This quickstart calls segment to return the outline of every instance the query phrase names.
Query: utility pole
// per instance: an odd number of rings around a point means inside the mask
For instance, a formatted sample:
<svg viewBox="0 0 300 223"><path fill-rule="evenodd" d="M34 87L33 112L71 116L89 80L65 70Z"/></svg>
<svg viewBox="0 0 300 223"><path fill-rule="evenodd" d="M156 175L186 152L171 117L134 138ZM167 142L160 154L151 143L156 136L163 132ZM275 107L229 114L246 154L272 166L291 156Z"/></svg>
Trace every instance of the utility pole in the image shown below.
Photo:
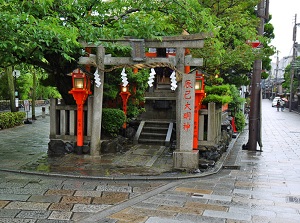
<svg viewBox="0 0 300 223"><path fill-rule="evenodd" d="M261 120L260 110L261 98L261 82L262 62L262 58L257 58L254 62L253 69L253 73L251 83L251 101L250 105L249 124L249 137L247 145L243 145L243 149L246 149L250 151L257 151L257 144L258 142L262 148L260 136ZM264 25L265 21L268 17L269 0L261 0L257 7L257 15L260 19L260 22L257 28L259 36L263 36L264 32Z"/></svg>
<svg viewBox="0 0 300 223"><path fill-rule="evenodd" d="M295 23L293 29L293 57L291 65L290 82L290 91L289 108L289 112L293 111L292 110L292 102L294 98L293 89L293 80L295 71L296 53L296 43L297 25L297 14L295 14Z"/></svg>
<svg viewBox="0 0 300 223"><path fill-rule="evenodd" d="M276 98L278 91L278 75L279 63L279 59L278 55L279 51L277 50L276 66L275 79L276 83L275 81L276 85L276 89L275 96Z"/></svg>

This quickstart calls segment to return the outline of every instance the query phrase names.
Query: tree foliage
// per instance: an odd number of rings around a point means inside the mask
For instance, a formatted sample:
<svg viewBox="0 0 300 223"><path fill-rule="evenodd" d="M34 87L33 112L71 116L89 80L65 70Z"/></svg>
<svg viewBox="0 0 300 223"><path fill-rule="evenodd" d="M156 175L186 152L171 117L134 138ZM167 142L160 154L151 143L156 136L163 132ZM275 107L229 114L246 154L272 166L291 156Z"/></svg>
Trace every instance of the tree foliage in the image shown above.
<svg viewBox="0 0 300 223"><path fill-rule="evenodd" d="M249 79L252 73L253 61L259 56L263 61L263 69L269 70L271 61L269 57L274 54L274 49L269 46L271 39L274 38L273 27L270 23L266 23L265 36L260 38L257 34L257 28L259 21L256 15L255 7L259 1L255 0L250 0L246 1L242 0L202 0L201 2L205 8L210 8L211 12L214 16L214 23L219 31L216 37L210 39L205 42L206 46L203 50L198 50L199 53L205 60L203 71L209 74L218 75L224 79L224 83L234 84L238 86L247 85L250 83ZM245 43L249 41L253 41L258 39L262 44L263 48L259 50L255 49L252 49L251 45Z"/></svg>
<svg viewBox="0 0 300 223"><path fill-rule="evenodd" d="M230 86L229 84L222 84L218 85L214 85L212 86L206 85L205 88L206 96L203 100L203 104L210 103L208 102L213 102L221 104L226 104L231 102L232 100L232 98ZM223 82L223 79L221 78L217 79L216 80L216 81L221 82Z"/></svg>
<svg viewBox="0 0 300 223"><path fill-rule="evenodd" d="M38 83L35 90L36 95L36 99L60 98L62 98L55 86L50 86L45 83L45 79L48 79L48 74L44 72L44 70L37 67L33 67L32 65L26 65L22 64L14 67L15 70L20 70L20 76L14 80L16 89L18 92L19 99L23 100L28 99L32 99L33 83L33 72L35 72L37 76L37 81ZM8 100L10 95L9 92L9 87L7 83L7 79L8 79L7 75L4 71L0 73L0 100Z"/></svg>
<svg viewBox="0 0 300 223"><path fill-rule="evenodd" d="M233 117L238 113L240 112L242 107L245 102L245 98L242 98L240 94L240 92L235 85L230 85L230 90L232 98L232 100L229 104L229 110L230 110Z"/></svg>
<svg viewBox="0 0 300 223"><path fill-rule="evenodd" d="M85 0L72 1L68 0L55 1L49 0L36 0L34 4L30 1L24 1L10 0L9 2L1 0L0 19L3 34L0 38L0 62L1 66L7 66L11 64L26 63L41 67L50 74L49 80L52 85L57 86L63 97L66 99L72 97L67 93L70 87L71 79L66 74L72 71L77 65L76 61L83 52L79 41L90 42L100 44L100 39L114 39L126 36L132 36L135 38L160 38L161 36L168 35L180 34L182 30L188 28L191 33L196 32L206 32L212 29L213 25L209 14L209 10L205 9L195 0L184 1L180 0L175 1L163 0L148 1L122 0L103 1Z"/></svg>
<svg viewBox="0 0 300 223"><path fill-rule="evenodd" d="M255 6L259 0L155 0L151 1L145 0L112 0L108 1L82 0L63 0L59 1L45 0L25 1L12 0L8 1L0 0L0 23L2 34L0 38L0 66L5 67L16 64L25 63L40 67L49 73L48 84L56 86L67 103L73 101L68 93L71 87L71 79L68 75L77 65L77 60L83 53L81 41L104 45L110 54L113 50L125 50L120 46L101 41L101 39L116 39L128 36L135 38L154 38L159 39L163 36L178 35L184 30L190 33L211 33L215 36L206 40L204 49L192 51L193 57L201 57L205 59L204 71L209 74L219 73L228 82L234 82L246 78L251 69L253 60L257 55L245 41L250 40L255 40L257 36L256 28L258 20L255 13ZM271 52L262 49L259 55L266 58ZM268 44L268 38L260 40L264 43Z"/></svg>
<svg viewBox="0 0 300 223"><path fill-rule="evenodd" d="M292 69L291 65L289 65L285 68L284 79L285 80L282 84L283 89L284 88L286 92L290 92L291 76ZM297 91L297 87L299 86L300 74L300 69L298 68L297 67L294 71L294 73L293 83L292 90L294 95ZM298 57L294 63L296 64L300 64L300 57Z"/></svg>

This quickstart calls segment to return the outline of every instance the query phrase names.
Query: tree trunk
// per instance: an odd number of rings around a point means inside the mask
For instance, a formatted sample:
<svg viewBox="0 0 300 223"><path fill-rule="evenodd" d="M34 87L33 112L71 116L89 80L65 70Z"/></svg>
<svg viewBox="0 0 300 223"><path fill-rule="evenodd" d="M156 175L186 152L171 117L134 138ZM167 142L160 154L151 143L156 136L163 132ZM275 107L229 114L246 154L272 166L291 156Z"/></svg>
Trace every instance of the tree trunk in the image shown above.
<svg viewBox="0 0 300 223"><path fill-rule="evenodd" d="M10 108L12 112L16 112L17 110L17 108L15 102L15 92L14 79L11 65L10 67L5 68L5 72L8 78L8 83L9 93L8 91L10 102Z"/></svg>
<svg viewBox="0 0 300 223"><path fill-rule="evenodd" d="M34 68L33 71L33 82L32 97L32 120L36 120L35 109L36 93L36 81L37 83L36 72Z"/></svg>
<svg viewBox="0 0 300 223"><path fill-rule="evenodd" d="M72 78L71 76L63 75L65 76L59 75L57 75L56 78L56 86L61 95L63 99L65 104L69 105L73 105L76 104L74 99L73 97L69 92L72 88Z"/></svg>

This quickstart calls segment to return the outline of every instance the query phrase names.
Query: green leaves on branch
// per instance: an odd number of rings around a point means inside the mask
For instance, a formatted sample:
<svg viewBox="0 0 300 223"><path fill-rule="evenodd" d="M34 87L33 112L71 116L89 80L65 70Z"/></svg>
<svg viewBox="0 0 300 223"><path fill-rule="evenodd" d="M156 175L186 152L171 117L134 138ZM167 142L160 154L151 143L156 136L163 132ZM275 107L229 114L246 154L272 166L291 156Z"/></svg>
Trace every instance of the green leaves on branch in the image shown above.
<svg viewBox="0 0 300 223"><path fill-rule="evenodd" d="M50 74L53 81L65 100L68 95L68 90L63 76L73 70L77 65L77 60L83 53L80 41L104 45L106 52L115 51L126 51L121 45L104 43L101 39L140 38L152 38L159 39L163 36L181 35L183 31L190 33L212 33L214 37L205 39L204 49L198 50L191 50L193 58L204 58L204 65L201 69L207 74L214 75L217 70L226 83L230 83L233 78L225 78L225 75L231 76L236 75L246 78L252 67L253 61L256 56L264 57L264 64L269 64L267 59L273 52L267 45L272 35L268 35L259 40L265 45L258 55L245 41L249 40L256 40L258 19L255 12L256 0L174 0L155 0L151 1L145 0L114 0L106 1L84 0L38 0L34 2L26 1L10 0L8 4L4 0L0 4L0 26L2 32L0 38L0 66L4 67L21 63L26 63L41 67ZM272 32L272 26L267 26L268 32Z"/></svg>

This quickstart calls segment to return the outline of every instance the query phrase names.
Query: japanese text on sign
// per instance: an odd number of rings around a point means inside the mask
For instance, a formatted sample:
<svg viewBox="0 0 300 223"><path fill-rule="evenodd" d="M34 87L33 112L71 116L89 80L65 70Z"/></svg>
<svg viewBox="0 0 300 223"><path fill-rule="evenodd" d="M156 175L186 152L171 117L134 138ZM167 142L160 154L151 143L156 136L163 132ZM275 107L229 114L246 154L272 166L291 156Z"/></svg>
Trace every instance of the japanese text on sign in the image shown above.
<svg viewBox="0 0 300 223"><path fill-rule="evenodd" d="M190 131L191 125L191 121L193 113L192 112L191 103L193 98L191 93L192 93L191 89L193 88L192 83L192 81L188 79L188 80L185 81L184 86L184 102L183 100L184 106L184 110L182 119L183 121L183 130L186 131Z"/></svg>

